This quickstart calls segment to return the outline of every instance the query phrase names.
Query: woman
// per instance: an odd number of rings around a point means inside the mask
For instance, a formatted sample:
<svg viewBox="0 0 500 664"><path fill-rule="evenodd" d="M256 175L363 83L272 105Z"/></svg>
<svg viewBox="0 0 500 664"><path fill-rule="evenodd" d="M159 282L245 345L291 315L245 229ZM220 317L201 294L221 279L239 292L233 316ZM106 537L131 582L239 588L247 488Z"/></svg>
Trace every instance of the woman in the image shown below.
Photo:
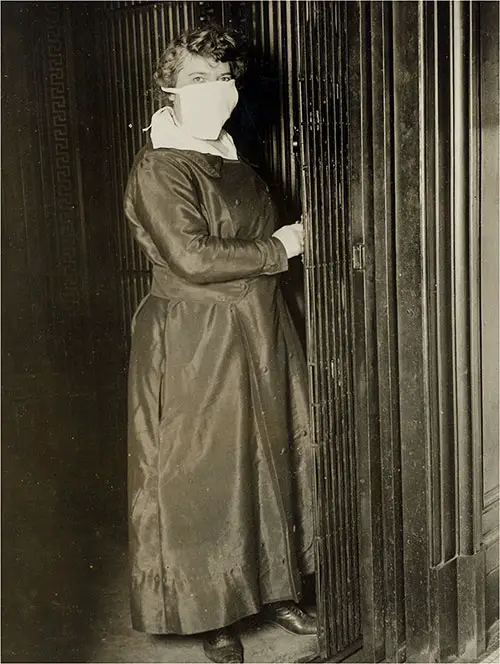
<svg viewBox="0 0 500 664"><path fill-rule="evenodd" d="M287 270L289 259L303 252L302 225L293 223L276 231L276 214L265 183L238 155L231 137L222 128L238 101L236 82L245 67L234 35L215 25L190 31L171 43L161 58L154 80L167 95L168 104L152 116L150 140L135 159L126 191L125 210L135 238L154 266L151 293L135 315L129 377L129 472L132 620L135 629L158 634L204 634L204 652L215 662L243 662L243 648L233 624L263 610L265 620L297 634L315 634L315 621L298 607L302 575L314 572L310 474L311 454L307 428L306 376L302 350L278 285L278 275Z"/></svg>

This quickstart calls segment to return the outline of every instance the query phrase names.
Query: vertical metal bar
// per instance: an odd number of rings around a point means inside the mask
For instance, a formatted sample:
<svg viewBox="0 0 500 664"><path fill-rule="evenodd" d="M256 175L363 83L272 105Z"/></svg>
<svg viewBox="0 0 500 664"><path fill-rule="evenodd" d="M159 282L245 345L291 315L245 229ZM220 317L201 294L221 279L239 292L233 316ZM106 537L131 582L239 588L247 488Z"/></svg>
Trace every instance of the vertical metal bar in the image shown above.
<svg viewBox="0 0 500 664"><path fill-rule="evenodd" d="M335 395L337 407L337 423L335 441L335 470L337 481L337 501L339 517L339 526L337 530L336 545L340 552L340 570L338 586L338 593L341 599L341 605L338 628L341 649L345 647L347 627L346 622L346 614L349 609L346 593L347 557L349 543L346 537L345 523L346 507L344 496L346 483L348 478L345 472L345 429L343 419L344 408L343 387L344 379L342 349L343 350L341 316L342 260L340 240L342 232L341 224L339 178L340 177L338 135L339 112L337 60L338 54L338 24L336 6L330 6L329 26L330 32L330 46L332 82L329 92L331 101L332 129L330 140L333 158L336 166L332 186L332 218L330 232L332 236L332 275L333 279L331 296L333 301L333 322L335 350Z"/></svg>
<svg viewBox="0 0 500 664"><path fill-rule="evenodd" d="M121 156L122 176L119 184L122 190L126 177L126 172L130 163L130 156L128 146L128 134L126 129L127 119L126 89L128 82L128 78L125 73L124 54L123 23L125 16L117 14L115 19L118 29L117 33L118 39L117 83L120 91L120 107L116 109L121 131L118 140L121 152ZM130 246L131 242L129 234L125 228L125 240L124 269L122 272L122 282L125 293L127 308L127 320L131 320L133 305L129 281L130 251ZM122 226L125 226L125 219L121 213L119 217Z"/></svg>
<svg viewBox="0 0 500 664"><path fill-rule="evenodd" d="M129 147L130 151L128 157L128 167L130 167L134 155L137 151L133 121L138 111L137 102L140 92L137 72L138 68L137 45L135 35L135 22L137 14L134 10L124 15L125 31L127 78L130 83L126 86L127 98L126 129ZM129 285L132 296L132 308L130 313L131 317L140 299L140 292L138 289L138 268L137 261L138 253L135 249L132 239L129 234L130 251L129 278Z"/></svg>
<svg viewBox="0 0 500 664"><path fill-rule="evenodd" d="M347 423L350 439L348 471L350 479L350 491L348 497L349 510L351 515L350 526L350 543L352 550L351 564L348 572L350 581L354 590L350 598L351 616L350 642L356 639L360 636L360 587L357 525L358 521L356 457L355 425L354 416L354 392L356 388L354 383L353 344L350 334L353 328L353 324L351 308L352 296L352 266L350 260L350 250L352 245L351 230L349 215L348 174L348 160L347 156L349 151L348 136L348 96L347 92L348 80L347 72L348 68L347 57L347 5L344 1L341 5L341 16L339 33L340 51L339 65L340 69L341 111L342 180L344 224L346 235L345 241L346 279L345 314L344 325L345 333L348 337L346 360L348 364L347 381L345 388L348 396L347 417Z"/></svg>
<svg viewBox="0 0 500 664"><path fill-rule="evenodd" d="M318 389L316 378L315 348L316 344L316 323L313 309L315 302L313 282L311 271L313 260L313 222L312 218L313 194L310 175L307 171L311 164L310 155L308 79L307 52L308 39L307 26L309 15L309 5L298 2L294 4L295 20L299 32L297 52L297 63L299 75L298 100L298 108L300 128L299 137L300 163L300 185L304 227L305 231L305 244L304 261L306 325L306 333L308 353L309 391L311 422L311 433L314 456L313 473L314 507L314 520L316 547L316 589L318 612L318 638L321 656L327 656L328 647L325 631L326 626L324 588L325 590L323 547L323 526L322 521L324 512L323 495L321 488L321 473L320 460L321 454L314 410L312 404L317 401Z"/></svg>
<svg viewBox="0 0 500 664"><path fill-rule="evenodd" d="M277 62L275 55L275 26L274 15L277 8L275 2L267 1L267 21L264 22L268 35L266 49L270 65L273 69L273 74L277 69L278 79L278 92L280 104L280 109L282 109L282 87L283 83L280 65L280 57ZM270 127L269 143L270 145L270 161L273 173L277 173L279 168L278 145L278 138L279 134ZM282 123L282 117L278 121L278 126ZM281 44L278 45L278 55L280 52Z"/></svg>
<svg viewBox="0 0 500 664"><path fill-rule="evenodd" d="M317 314L319 322L318 326L320 333L318 344L320 351L318 359L322 377L322 391L320 398L323 408L323 425L325 481L325 502L333 507L332 513L333 519L326 516L325 533L326 556L325 561L328 567L328 581L327 626L330 643L334 642L337 648L339 642L332 616L332 607L339 594L335 592L335 583L339 574L331 575L338 567L338 552L335 541L335 535L337 528L337 515L335 507L335 484L332 480L331 470L334 462L331 454L333 441L335 434L335 419L334 412L335 394L332 390L330 356L331 327L324 325L324 320L331 320L331 295L328 288L329 257L328 246L330 219L330 211L326 199L329 188L328 175L328 165L325 161L325 146L327 129L320 100L323 100L323 106L328 105L327 95L323 85L325 73L322 63L324 54L323 45L320 35L325 33L319 26L325 26L325 6L316 2L315 10L316 20L310 34L316 33L315 46L313 50L314 58L311 63L311 79L314 88L314 75L316 71L317 101L314 105L315 140L317 182L320 204L317 210L317 235L318 239L317 260L317 277L320 296Z"/></svg>
<svg viewBox="0 0 500 664"><path fill-rule="evenodd" d="M161 37L162 49L164 49L169 41L174 38L173 19L173 6L171 2L166 3L161 3Z"/></svg>
<svg viewBox="0 0 500 664"><path fill-rule="evenodd" d="M267 2L264 0L259 0L256 4L256 15L257 21L255 27L256 28L255 32L256 42L257 46L264 57L267 52L267 43L265 31L265 13ZM262 130L264 141L264 151L266 162L269 163L271 158L269 146L269 131L266 125Z"/></svg>
<svg viewBox="0 0 500 664"><path fill-rule="evenodd" d="M326 329L326 354L322 361L326 377L325 396L329 413L327 446L325 450L326 464L329 469L327 499L332 506L328 526L330 555L328 562L334 573L330 586L329 607L329 624L332 640L337 650L343 647L343 638L341 624L344 611L341 588L343 576L342 563L342 549L339 545L339 534L341 530L342 509L338 501L341 478L338 472L338 455L334 453L339 434L340 410L336 378L337 372L336 332L334 323L335 293L333 274L333 237L332 230L336 220L333 215L332 194L335 190L335 167L332 174L331 132L332 122L330 114L335 102L331 95L331 90L328 84L329 72L329 56L332 44L330 4L324 3L321 7L323 14L320 24L324 27L319 32L320 37L317 41L316 67L318 71L319 97L323 102L320 117L320 124L322 131L321 145L323 157L320 163L322 175L321 189L323 198L323 220L321 234L323 248L321 280L324 293L325 309L323 316L323 325Z"/></svg>
<svg viewBox="0 0 500 664"><path fill-rule="evenodd" d="M181 18L182 14L182 2L176 2L174 5L174 13L173 36L179 35L182 30L182 22Z"/></svg>
<svg viewBox="0 0 500 664"><path fill-rule="evenodd" d="M154 55L154 59L151 63L151 71L153 72L159 59L161 55L161 51L163 47L163 42L160 49L160 19L163 24L163 11L157 6L155 6L153 11L152 30L152 41L154 45L153 51Z"/></svg>
<svg viewBox="0 0 500 664"><path fill-rule="evenodd" d="M294 133L297 122L295 115L295 97L297 93L296 85L297 84L295 67L293 41L293 15L292 0L286 0L286 30L285 35L287 66L287 84L286 88L288 95L287 101L288 107L288 113L293 119L289 126L289 138L290 146L292 146L295 138ZM293 201L297 200L300 184L297 187L296 163L290 151L289 166L289 190Z"/></svg>
<svg viewBox="0 0 500 664"><path fill-rule="evenodd" d="M277 156L278 160L276 172L279 173L279 182L288 184L286 162L287 164L286 153L287 144L285 126L289 121L288 109L286 107L284 87L288 82L286 79L286 74L284 52L286 45L283 38L283 30L284 26L283 15L286 10L286 3L276 3L275 10L277 14L276 25L277 59L276 59L279 72L279 97L280 103L279 124L279 133L277 137Z"/></svg>
<svg viewBox="0 0 500 664"><path fill-rule="evenodd" d="M325 440L323 372L322 352L324 348L322 336L321 317L324 307L322 297L321 283L318 273L320 269L320 248L321 228L319 222L321 201L319 192L318 173L317 118L317 95L313 79L314 65L314 44L313 35L316 29L317 4L312 1L309 5L309 19L306 24L308 52L306 79L308 94L308 119L309 157L315 168L313 177L312 168L308 172L312 192L311 227L311 253L308 268L310 274L311 298L314 309L310 312L314 322L314 350L312 354L316 379L315 400L312 405L318 448L318 471L321 512L320 516L322 553L321 560L322 570L325 587L323 591L325 597L324 606L325 618L324 627L324 639L331 644L329 611L331 586L330 579L331 568L327 561L325 541L329 537L328 524L326 517L328 508L327 471L325 460Z"/></svg>
<svg viewBox="0 0 500 664"><path fill-rule="evenodd" d="M119 81L118 83L121 95L118 117L120 121L120 135L118 138L122 146L123 170L122 174L123 178L120 183L120 189L122 189L126 178L127 169L130 162L130 152L128 146L128 139L127 122L128 118L127 107L127 96L128 76L126 75L124 55L125 50L124 41L124 24L126 20L126 13L120 13L116 15L116 20L118 31L118 69ZM125 231L125 254L124 269L122 273L123 287L126 292L127 304L127 320L130 320L133 307L133 301L131 297L130 276L131 250L131 245L130 234ZM122 225L126 225L124 217L120 213L120 220Z"/></svg>
<svg viewBox="0 0 500 664"><path fill-rule="evenodd" d="M348 609L345 602L345 549L346 545L343 520L345 511L342 499L342 487L345 481L341 467L343 454L340 445L342 435L342 386L340 380L340 365L339 342L341 331L338 324L338 291L340 284L338 276L338 248L335 238L338 231L339 220L337 211L338 197L337 169L335 163L337 158L336 141L336 120L335 75L331 73L336 39L332 14L333 5L327 4L328 14L323 20L325 41L321 49L326 59L318 61L322 80L329 74L334 80L326 81L322 95L325 99L325 116L321 121L326 127L325 155L327 158L324 167L329 173L333 165L333 177L328 179L324 192L327 214L323 232L327 249L324 280L327 287L329 304L327 316L332 346L329 350L327 361L331 380L327 388L331 393L334 419L331 426L330 480L334 489L333 505L335 509L331 513L331 528L334 535L335 566L334 601L332 598L331 620L336 629L337 650L343 649L345 641L345 614Z"/></svg>
<svg viewBox="0 0 500 664"><path fill-rule="evenodd" d="M120 126L119 117L116 122L110 122L112 140L113 144L116 148L117 152L112 159L112 170L114 174L114 180L116 185L115 194L117 194L116 206L119 210L118 192L121 190L119 184L122 180L122 167L123 163L122 148L122 142L117 129ZM115 117L115 110L118 105L117 101L119 88L118 79L117 59L111 56L110 61L110 73L115 83L109 87L111 88L110 101L111 117ZM117 228L118 243L120 255L120 263L123 264L126 248L127 239L124 235L124 226L121 215L118 216L119 221ZM115 53L117 49L117 45L116 24L111 15L106 12L105 19L108 23L110 36L111 52ZM128 313L126 303L126 297L123 286L119 290L120 294L123 331L125 338L127 329L125 323Z"/></svg>
<svg viewBox="0 0 500 664"><path fill-rule="evenodd" d="M149 108L149 100L146 92L151 82L151 74L152 68L150 63L151 57L151 45L149 39L150 12L146 12L140 19L138 42L138 49L142 56L140 60L140 82L142 103L140 107L138 133L142 142L142 130L147 124L147 120Z"/></svg>
<svg viewBox="0 0 500 664"><path fill-rule="evenodd" d="M189 2L184 2L182 3L183 15L183 29L184 29L189 25L190 21L190 14L189 10L191 3Z"/></svg>
<svg viewBox="0 0 500 664"><path fill-rule="evenodd" d="M338 538L337 544L342 552L342 579L340 591L344 608L341 625L343 645L347 643L349 601L347 589L349 548L350 544L346 528L347 506L345 495L350 478L346 470L346 458L347 454L346 443L345 410L345 377L343 351L345 331L342 324L343 289L345 285L343 270L343 254L342 247L343 227L341 187L342 170L341 163L344 149L339 145L340 107L342 101L339 95L339 75L338 71L339 43L339 25L337 13L338 6L333 6L332 11L333 15L330 21L332 32L333 79L331 92L333 101L332 108L333 123L332 148L336 164L334 185L334 223L332 227L334 252L333 256L335 281L334 287L335 297L336 379L338 393L337 400L339 404L337 447L336 463L339 480L338 495L339 507L342 518L342 525Z"/></svg>
<svg viewBox="0 0 500 664"><path fill-rule="evenodd" d="M350 376L352 368L350 363L349 344L346 335L348 328L348 314L350 278L350 246L346 205L347 193L345 180L347 168L345 158L347 147L345 136L345 124L346 126L344 83L345 79L342 46L342 33L344 25L341 14L341 4L337 4L335 8L337 31L336 60L337 66L337 75L335 85L338 112L336 125L338 138L337 145L339 163L337 170L338 176L340 245L341 285L341 291L339 295L341 338L343 405L343 472L347 480L345 484L343 498L344 502L343 511L345 518L346 566L346 580L350 579L354 580L357 576L353 567L353 549L355 549L355 538L350 536L349 522L351 504L349 499L351 494L351 487L354 483L355 479L353 460L355 452L352 442L352 422L349 422L351 386ZM349 611L346 622L346 642L349 642L349 633L350 615L353 604L353 599L350 595L350 587L346 586L346 605Z"/></svg>

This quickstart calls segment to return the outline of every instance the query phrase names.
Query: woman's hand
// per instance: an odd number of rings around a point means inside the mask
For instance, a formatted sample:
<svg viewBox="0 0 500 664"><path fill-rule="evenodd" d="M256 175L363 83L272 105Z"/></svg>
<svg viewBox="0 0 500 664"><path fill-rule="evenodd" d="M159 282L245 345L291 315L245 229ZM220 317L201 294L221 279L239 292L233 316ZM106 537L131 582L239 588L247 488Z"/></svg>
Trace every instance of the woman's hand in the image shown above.
<svg viewBox="0 0 500 664"><path fill-rule="evenodd" d="M301 223L297 222L293 224L284 226L276 231L272 236L275 237L282 243L286 251L287 256L289 259L295 256L302 254L304 250L304 230Z"/></svg>

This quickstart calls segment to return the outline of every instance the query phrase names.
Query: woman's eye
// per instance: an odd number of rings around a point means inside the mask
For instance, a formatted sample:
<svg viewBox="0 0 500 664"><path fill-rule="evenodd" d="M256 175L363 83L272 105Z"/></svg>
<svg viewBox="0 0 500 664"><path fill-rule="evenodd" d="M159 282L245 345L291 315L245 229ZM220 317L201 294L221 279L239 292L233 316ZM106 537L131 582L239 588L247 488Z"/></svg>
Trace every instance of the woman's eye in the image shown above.
<svg viewBox="0 0 500 664"><path fill-rule="evenodd" d="M231 81L233 77L229 74L221 76L220 80L224 82L226 82Z"/></svg>
<svg viewBox="0 0 500 664"><path fill-rule="evenodd" d="M192 80L193 83L200 83L204 82L204 77L202 76L194 76Z"/></svg>

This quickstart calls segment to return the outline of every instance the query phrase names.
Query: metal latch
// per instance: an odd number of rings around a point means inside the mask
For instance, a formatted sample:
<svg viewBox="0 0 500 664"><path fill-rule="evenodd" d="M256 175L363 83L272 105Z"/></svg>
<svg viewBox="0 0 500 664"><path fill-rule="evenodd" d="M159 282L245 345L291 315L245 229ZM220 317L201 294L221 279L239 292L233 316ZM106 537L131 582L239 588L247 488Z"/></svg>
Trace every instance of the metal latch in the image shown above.
<svg viewBox="0 0 500 664"><path fill-rule="evenodd" d="M359 243L352 246L352 266L354 270L358 270L362 271L365 270L365 246L363 243Z"/></svg>

